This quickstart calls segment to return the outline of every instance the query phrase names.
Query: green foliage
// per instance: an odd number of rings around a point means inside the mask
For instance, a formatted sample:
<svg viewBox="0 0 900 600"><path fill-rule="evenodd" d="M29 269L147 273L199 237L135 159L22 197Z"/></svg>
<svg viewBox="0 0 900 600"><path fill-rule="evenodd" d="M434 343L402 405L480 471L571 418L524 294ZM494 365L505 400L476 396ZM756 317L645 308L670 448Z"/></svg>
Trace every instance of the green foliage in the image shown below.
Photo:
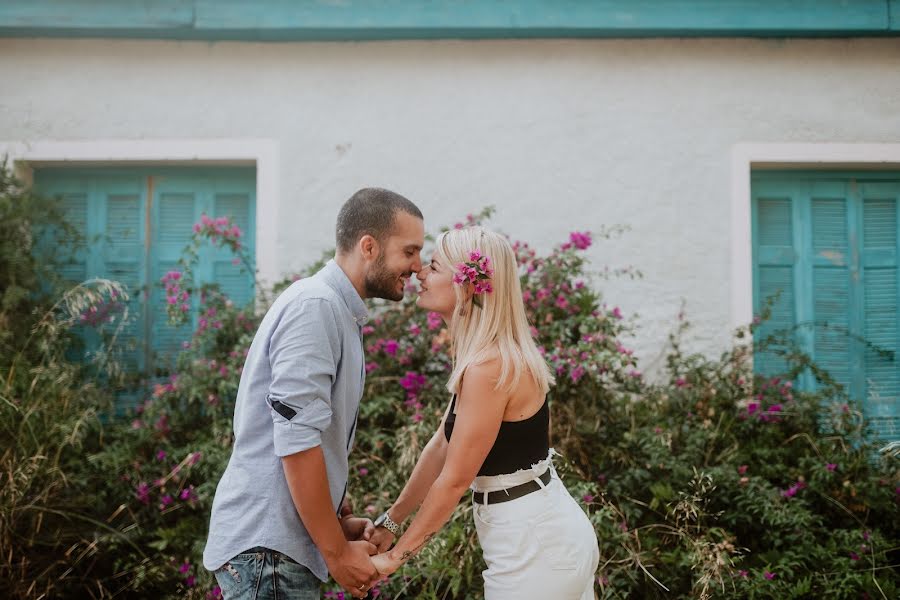
<svg viewBox="0 0 900 600"><path fill-rule="evenodd" d="M815 368L805 356L789 352L790 373L782 379L755 377L750 366L749 330L739 331L737 345L716 359L682 352L680 341L689 325L681 318L671 338L664 381L646 381L627 344L641 331L616 307L607 306L590 282L598 276L638 276L634 270L590 272L582 251L594 242L588 234L578 233L543 257L523 243L515 242L529 321L558 382L551 392L552 438L560 474L596 528L602 556L596 586L600 598L743 598L899 596L897 455L876 456L866 439L860 412L824 374L817 394L798 393L790 383L799 371ZM9 577L39 582L36 587L16 586L9 597L150 597L215 598L214 579L199 566L213 493L230 454L233 404L244 358L261 315L206 288L195 334L169 377L157 382L134 416L102 426L96 416L103 401L101 369L84 369L64 359L65 340L38 327L39 316L21 326L52 353L23 352L24 377L3 400L3 467L37 470L54 492L28 501L28 487L15 499L4 485L0 549ZM449 401L445 385L450 366L447 333L439 317L416 309L411 293L403 303L376 303L365 337L368 374L349 486L357 514L375 516L395 499ZM483 563L471 519L469 498L463 498L450 522L416 560L378 588L380 598L480 598ZM80 517L59 520L52 532L65 534L53 546L20 541L46 533L46 523L16 517L27 503L46 514L63 498ZM12 403L30 388L28 405L39 415L45 445L22 445L22 402ZM51 322L75 326L74 313L55 309ZM59 467L45 460L51 442L62 449ZM45 315L54 302L27 301L35 315ZM28 475L3 471L8 480L23 481ZM598 234L608 240L623 232L615 228ZM489 210L458 225L478 222L490 216ZM276 286L276 292L295 281L293 277ZM166 295L179 298L187 285ZM32 292L44 276L34 274Z"/></svg>

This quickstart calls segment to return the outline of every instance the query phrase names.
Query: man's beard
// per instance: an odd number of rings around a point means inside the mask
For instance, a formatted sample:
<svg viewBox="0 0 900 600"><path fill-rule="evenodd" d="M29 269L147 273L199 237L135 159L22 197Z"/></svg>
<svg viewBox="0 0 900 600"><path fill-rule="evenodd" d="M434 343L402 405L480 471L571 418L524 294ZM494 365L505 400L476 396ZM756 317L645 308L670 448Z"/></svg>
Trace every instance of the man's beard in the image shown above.
<svg viewBox="0 0 900 600"><path fill-rule="evenodd" d="M367 297L372 298L380 298L395 301L399 301L403 299L405 290L401 287L398 293L397 288L399 276L393 273L388 269L384 257L383 253L376 261L371 271L366 277L364 284Z"/></svg>

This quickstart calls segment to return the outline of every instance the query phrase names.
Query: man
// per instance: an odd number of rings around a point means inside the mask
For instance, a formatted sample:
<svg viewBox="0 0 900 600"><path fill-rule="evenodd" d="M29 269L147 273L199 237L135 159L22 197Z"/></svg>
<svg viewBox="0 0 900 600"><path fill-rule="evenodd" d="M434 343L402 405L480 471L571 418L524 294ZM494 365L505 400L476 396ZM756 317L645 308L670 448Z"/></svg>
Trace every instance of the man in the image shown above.
<svg viewBox="0 0 900 600"><path fill-rule="evenodd" d="M371 544L374 528L370 520L355 518L343 507L349 470L348 455L354 439L357 414L365 379L362 328L368 318L364 298L402 299L407 280L421 268L420 254L424 241L423 216L417 207L403 196L384 189L368 188L356 192L341 208L336 224L336 257L314 276L294 283L278 297L265 316L253 340L243 370L235 406L233 453L216 490L203 563L214 574L227 600L276 597L309 600L319 597L320 581L326 581L329 573L348 592L361 599L379 576L369 557L390 544L390 536L378 535Z"/></svg>

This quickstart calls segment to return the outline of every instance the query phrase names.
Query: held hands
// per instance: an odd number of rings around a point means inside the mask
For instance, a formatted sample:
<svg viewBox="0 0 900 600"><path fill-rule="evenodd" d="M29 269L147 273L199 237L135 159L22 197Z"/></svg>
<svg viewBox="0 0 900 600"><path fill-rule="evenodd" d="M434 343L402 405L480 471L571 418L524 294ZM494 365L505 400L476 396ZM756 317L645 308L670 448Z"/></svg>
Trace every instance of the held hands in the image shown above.
<svg viewBox="0 0 900 600"><path fill-rule="evenodd" d="M381 576L387 576L391 575L398 570L403 563L398 559L392 559L389 552L384 552L370 558L372 563L379 572Z"/></svg>
<svg viewBox="0 0 900 600"><path fill-rule="evenodd" d="M376 553L376 547L367 541L348 541L340 553L331 560L326 555L326 562L330 573L336 582L355 598L364 598L371 587L381 576L373 564L370 557Z"/></svg>

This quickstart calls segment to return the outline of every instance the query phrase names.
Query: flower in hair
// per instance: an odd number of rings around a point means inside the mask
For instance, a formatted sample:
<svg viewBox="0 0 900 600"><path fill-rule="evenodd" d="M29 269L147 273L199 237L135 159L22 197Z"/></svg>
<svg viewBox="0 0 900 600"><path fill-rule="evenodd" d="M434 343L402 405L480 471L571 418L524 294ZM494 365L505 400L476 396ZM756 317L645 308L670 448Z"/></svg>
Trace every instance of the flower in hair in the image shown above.
<svg viewBox="0 0 900 600"><path fill-rule="evenodd" d="M469 261L457 264L453 280L454 283L461 285L472 283L474 290L474 295L473 300L476 306L481 306L480 301L477 296L483 294L489 294L493 292L491 280L493 273L490 257L486 255L482 255L480 251L476 249L469 253Z"/></svg>

